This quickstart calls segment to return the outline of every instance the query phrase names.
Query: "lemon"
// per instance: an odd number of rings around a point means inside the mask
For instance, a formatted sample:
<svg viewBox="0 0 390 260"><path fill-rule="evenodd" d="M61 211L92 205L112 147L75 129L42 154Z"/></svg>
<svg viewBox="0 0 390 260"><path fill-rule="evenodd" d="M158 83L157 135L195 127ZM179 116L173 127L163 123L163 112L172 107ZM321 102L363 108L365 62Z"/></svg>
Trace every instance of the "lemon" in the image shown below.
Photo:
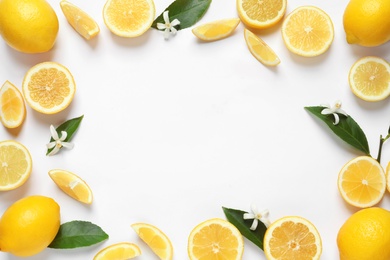
<svg viewBox="0 0 390 260"><path fill-rule="evenodd" d="M54 45L57 35L59 27L57 15L50 5L44 0L0 0L0 34L9 46L21 52L28 53L41 53L50 50Z"/></svg>
<svg viewBox="0 0 390 260"><path fill-rule="evenodd" d="M351 44L356 44L369 47L380 45L390 40L390 19L387 18L390 16L390 1L386 0L351 0L344 11L343 22L347 42Z"/></svg>
<svg viewBox="0 0 390 260"><path fill-rule="evenodd" d="M0 220L0 250L4 252L8 252L17 256L24 257L35 255L45 249L54 239L60 227L60 207L54 200L48 197L37 195L24 198L17 201L6 210Z"/></svg>
<svg viewBox="0 0 390 260"><path fill-rule="evenodd" d="M337 238L337 243L340 255L340 260L386 260L390 259L390 212L384 209L376 207L364 209L353 214L342 226L339 231Z"/></svg>

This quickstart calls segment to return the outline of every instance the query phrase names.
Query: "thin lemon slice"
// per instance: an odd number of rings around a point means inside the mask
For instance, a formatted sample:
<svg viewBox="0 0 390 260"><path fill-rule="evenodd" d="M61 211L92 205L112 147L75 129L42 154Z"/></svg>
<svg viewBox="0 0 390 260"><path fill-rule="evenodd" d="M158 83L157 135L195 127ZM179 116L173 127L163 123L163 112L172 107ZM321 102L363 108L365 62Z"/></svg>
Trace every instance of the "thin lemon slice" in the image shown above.
<svg viewBox="0 0 390 260"><path fill-rule="evenodd" d="M122 37L136 37L141 35L145 33L151 26L154 20L155 14L155 6L153 0L108 0L104 6L103 13L104 22L110 31L115 34Z"/></svg>
<svg viewBox="0 0 390 260"><path fill-rule="evenodd" d="M136 223L131 225L131 226L138 235L152 250L161 260L169 260L173 259L173 249L172 244L168 236L164 234L161 230L154 226L150 224L142 223Z"/></svg>
<svg viewBox="0 0 390 260"><path fill-rule="evenodd" d="M93 259L94 260L125 260L133 258L137 256L141 255L141 251L139 247L135 244L126 242L122 242L120 243L114 244L104 248L97 253Z"/></svg>
<svg viewBox="0 0 390 260"><path fill-rule="evenodd" d="M0 142L0 191L4 191L16 189L25 183L29 177L32 171L32 159L30 154L28 150L25 146L18 142L10 140Z"/></svg>
<svg viewBox="0 0 390 260"><path fill-rule="evenodd" d="M226 220L216 218L205 221L197 225L191 232L188 239L188 255L191 260L206 260L221 259L238 260L242 259L244 247L243 237L236 227Z"/></svg>
<svg viewBox="0 0 390 260"><path fill-rule="evenodd" d="M367 56L360 59L353 64L349 72L349 84L352 91L356 96L364 100L373 102L382 100L386 98L390 95L390 67L389 63L385 60L381 58L372 56Z"/></svg>
<svg viewBox="0 0 390 260"><path fill-rule="evenodd" d="M20 126L24 121L26 115L26 111L24 99L20 91L10 81L6 81L0 89L0 119L4 126L8 128L16 128Z"/></svg>
<svg viewBox="0 0 390 260"><path fill-rule="evenodd" d="M60 5L62 11L70 25L82 36L86 39L89 40L95 37L100 32L100 28L93 18L84 11L78 7L71 3L65 0L61 0Z"/></svg>
<svg viewBox="0 0 390 260"><path fill-rule="evenodd" d="M24 78L22 86L23 93L27 103L36 111L46 114L55 114L67 108L72 101L76 90L76 86L72 75L68 69L59 63L53 62L43 62L34 66L28 70Z"/></svg>
<svg viewBox="0 0 390 260"><path fill-rule="evenodd" d="M363 208L374 206L376 204L383 198L386 190L386 179L384 171L381 165L374 159L368 156L359 156L346 163L341 170L338 177L338 188L342 197L347 203L356 207Z"/></svg>
<svg viewBox="0 0 390 260"><path fill-rule="evenodd" d="M386 176L387 189L390 193L390 161L389 161L386 168L385 174Z"/></svg>
<svg viewBox="0 0 390 260"><path fill-rule="evenodd" d="M65 170L54 169L49 171L49 175L58 187L68 195L74 199L83 203L87 204L91 204L93 200L93 196L92 191L86 182L79 177L75 174Z"/></svg>
<svg viewBox="0 0 390 260"><path fill-rule="evenodd" d="M334 36L334 29L332 21L328 14L319 8L312 6L302 6L297 8L289 14L283 22L282 29L282 34L284 42L289 51L298 55L306 57L311 57L320 55L327 51L333 42Z"/></svg>
<svg viewBox="0 0 390 260"><path fill-rule="evenodd" d="M272 223L268 228L264 236L264 241L263 243L265 256L269 260L302 259L311 260L320 259L322 252L322 241L319 233L313 224L306 219L296 216L286 216Z"/></svg>
<svg viewBox="0 0 390 260"><path fill-rule="evenodd" d="M229 19L225 19L212 22L201 25L196 27L192 29L193 34L200 39L204 41L214 41L222 39L227 37L231 35L237 27L240 22L240 18L233 18Z"/></svg>
<svg viewBox="0 0 390 260"><path fill-rule="evenodd" d="M244 32L245 40L247 44L249 50L256 59L262 63L267 66L275 66L279 64L280 63L280 59L279 58L271 48L260 38L250 31L244 28Z"/></svg>
<svg viewBox="0 0 390 260"><path fill-rule="evenodd" d="M257 29L264 29L269 28L273 26L279 22L284 16L286 11L287 4L287 0L261 0L263 1L255 0L237 0L236 5L239 16L242 21L246 26Z"/></svg>

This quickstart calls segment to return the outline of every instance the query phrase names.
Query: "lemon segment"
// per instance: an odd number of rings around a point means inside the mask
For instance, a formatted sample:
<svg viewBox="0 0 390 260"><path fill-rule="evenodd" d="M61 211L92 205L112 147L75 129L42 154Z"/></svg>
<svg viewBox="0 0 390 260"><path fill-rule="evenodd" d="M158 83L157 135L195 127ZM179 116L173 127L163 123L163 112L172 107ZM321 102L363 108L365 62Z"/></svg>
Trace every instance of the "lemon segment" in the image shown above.
<svg viewBox="0 0 390 260"><path fill-rule="evenodd" d="M24 99L21 93L18 88L14 86L10 81L6 81L0 89L0 119L4 126L8 128L16 128L20 126L24 122L26 114L26 111Z"/></svg>
<svg viewBox="0 0 390 260"><path fill-rule="evenodd" d="M152 250L161 260L169 260L173 259L173 247L171 242L167 235L163 233L160 229L150 224L142 223L135 223L131 225L131 226L138 235Z"/></svg>
<svg viewBox="0 0 390 260"><path fill-rule="evenodd" d="M138 256L141 255L141 251L139 247L135 244L126 242L122 242L120 243L114 244L104 248L97 253L93 259L94 260L125 260L133 258Z"/></svg>
<svg viewBox="0 0 390 260"><path fill-rule="evenodd" d="M244 248L244 244L242 235L234 225L227 221L222 219L214 218L205 221L197 225L191 232L188 239L188 253L190 260L217 259L221 259L238 260L242 259Z"/></svg>
<svg viewBox="0 0 390 260"><path fill-rule="evenodd" d="M61 0L60 5L62 11L70 25L83 37L88 40L92 39L100 32L100 28L93 18L84 11L78 7L71 3L66 0Z"/></svg>
<svg viewBox="0 0 390 260"><path fill-rule="evenodd" d="M225 19L212 22L201 25L196 27L192 29L192 32L195 36L204 41L209 41L207 42L223 39L231 35L239 24L241 19L237 18L232 18L230 19Z"/></svg>
<svg viewBox="0 0 390 260"><path fill-rule="evenodd" d="M265 65L268 66L275 66L279 64L280 63L280 59L279 58L271 48L259 37L250 31L246 29L244 29L244 34L245 40L249 50L254 57L259 61Z"/></svg>
<svg viewBox="0 0 390 260"><path fill-rule="evenodd" d="M54 169L49 171L49 175L55 183L61 190L74 199L83 203L87 204L91 204L93 200L93 195L92 191L86 182L80 178L80 177L73 173L68 171L58 169Z"/></svg>

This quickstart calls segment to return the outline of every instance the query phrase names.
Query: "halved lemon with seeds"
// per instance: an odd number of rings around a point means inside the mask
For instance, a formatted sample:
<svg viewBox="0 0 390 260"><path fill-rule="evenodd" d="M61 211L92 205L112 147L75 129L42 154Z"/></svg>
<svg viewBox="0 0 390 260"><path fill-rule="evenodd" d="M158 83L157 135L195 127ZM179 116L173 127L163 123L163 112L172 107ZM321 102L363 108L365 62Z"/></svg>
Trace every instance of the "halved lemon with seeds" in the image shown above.
<svg viewBox="0 0 390 260"><path fill-rule="evenodd" d="M70 25L82 36L86 39L89 40L95 37L100 32L100 28L93 18L84 11L78 7L71 3L66 0L61 0L60 5L61 9Z"/></svg>
<svg viewBox="0 0 390 260"><path fill-rule="evenodd" d="M94 260L124 260L133 258L137 256L141 255L141 251L139 247L135 244L126 242L122 242L120 243L114 244L104 248L97 253L93 259Z"/></svg>
<svg viewBox="0 0 390 260"><path fill-rule="evenodd" d="M322 253L322 241L319 232L311 222L304 218L297 216L286 216L272 223L267 229L263 239L264 252L268 260L302 259L311 260L319 260Z"/></svg>
<svg viewBox="0 0 390 260"><path fill-rule="evenodd" d="M16 128L20 126L24 121L26 115L26 111L24 99L19 89L10 82L6 81L0 89L0 120L6 128Z"/></svg>
<svg viewBox="0 0 390 260"><path fill-rule="evenodd" d="M200 39L204 41L209 41L207 42L223 39L231 35L234 31L240 22L240 18L230 18L232 19L227 19L219 20L200 25L192 29L193 34Z"/></svg>
<svg viewBox="0 0 390 260"><path fill-rule="evenodd" d="M86 182L80 178L80 177L73 173L65 170L58 169L54 169L49 171L49 175L55 183L61 190L74 199L83 203L87 204L91 204L93 200L93 195L92 191Z"/></svg>
<svg viewBox="0 0 390 260"><path fill-rule="evenodd" d="M338 178L338 189L343 199L350 205L361 208L367 208L376 205L384 196L386 189L386 178L385 173L381 165L374 158L367 156L359 156L346 163L340 171Z"/></svg>
<svg viewBox="0 0 390 260"><path fill-rule="evenodd" d="M19 142L10 140L0 142L0 191L4 191L16 189L25 183L29 177L32 171L32 159L30 154L27 148Z"/></svg>
<svg viewBox="0 0 390 260"><path fill-rule="evenodd" d="M24 78L22 86L23 93L27 103L36 111L46 114L55 114L67 108L72 101L76 90L76 86L72 75L66 67L56 62L43 62L34 66L28 70Z"/></svg>
<svg viewBox="0 0 390 260"><path fill-rule="evenodd" d="M368 101L378 101L382 100L386 98L390 95L390 64L385 60L381 58L372 56L367 56L360 59L353 64L350 70L349 75L349 84L352 91L355 95L363 100Z"/></svg>
<svg viewBox="0 0 390 260"><path fill-rule="evenodd" d="M288 50L295 54L306 57L313 57L322 54L328 50L332 43L334 38L334 29L332 21L328 14L318 7L310 6L301 6L292 11L284 20L282 26L282 36L285 44Z"/></svg>
<svg viewBox="0 0 390 260"><path fill-rule="evenodd" d="M131 226L138 235L152 250L161 260L169 260L173 259L173 247L171 242L167 235L160 230L156 227L150 224L144 223L135 223L131 225Z"/></svg>
<svg viewBox="0 0 390 260"><path fill-rule="evenodd" d="M275 66L279 64L280 63L280 59L279 58L271 48L259 37L250 31L244 28L244 32L245 40L247 44L248 48L251 53L256 59L262 63L267 66Z"/></svg>
<svg viewBox="0 0 390 260"><path fill-rule="evenodd" d="M228 221L217 218L213 218L205 221L196 226L191 232L188 239L188 255L191 260L208 260L221 259L238 260L242 259L244 247L243 237L236 227Z"/></svg>

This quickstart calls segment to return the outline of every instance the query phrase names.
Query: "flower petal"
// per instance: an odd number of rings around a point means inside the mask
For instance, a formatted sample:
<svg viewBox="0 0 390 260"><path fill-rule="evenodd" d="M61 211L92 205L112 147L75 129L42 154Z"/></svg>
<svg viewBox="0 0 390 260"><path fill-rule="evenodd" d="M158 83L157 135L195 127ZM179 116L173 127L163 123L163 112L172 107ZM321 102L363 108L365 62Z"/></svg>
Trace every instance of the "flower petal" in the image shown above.
<svg viewBox="0 0 390 260"><path fill-rule="evenodd" d="M180 24L180 21L178 19L174 19L171 23L172 28L174 26L176 26Z"/></svg>
<svg viewBox="0 0 390 260"><path fill-rule="evenodd" d="M339 115L337 113L333 113L335 121L333 124L336 125L339 123Z"/></svg>
<svg viewBox="0 0 390 260"><path fill-rule="evenodd" d="M170 29L172 34L175 35L176 35L177 31L177 29L173 27L170 28L172 29Z"/></svg>
<svg viewBox="0 0 390 260"><path fill-rule="evenodd" d="M169 11L164 11L163 14L163 18L165 22L165 24L169 24L170 23L169 18Z"/></svg>
<svg viewBox="0 0 390 260"><path fill-rule="evenodd" d="M75 144L67 142L63 142L61 143L63 147L70 149L73 149L74 145Z"/></svg>
<svg viewBox="0 0 390 260"><path fill-rule="evenodd" d="M254 231L254 229L255 231L258 225L258 221L259 220L255 219L254 220L250 228L250 229Z"/></svg>
<svg viewBox="0 0 390 260"><path fill-rule="evenodd" d="M165 24L161 23L157 23L157 27L159 30L163 30L167 28L167 26Z"/></svg>
<svg viewBox="0 0 390 260"><path fill-rule="evenodd" d="M331 109L327 108L323 109L321 112L321 114L326 115L332 114L333 112Z"/></svg>
<svg viewBox="0 0 390 260"><path fill-rule="evenodd" d="M65 131L61 131L61 138L58 140L62 141L66 140L67 136L67 132Z"/></svg>
<svg viewBox="0 0 390 260"><path fill-rule="evenodd" d="M58 134L56 130L53 125L50 125L50 128L51 136L54 140L58 140L59 138Z"/></svg>
<svg viewBox="0 0 390 260"><path fill-rule="evenodd" d="M166 40L169 39L170 35L170 31L169 28L166 28L164 32L164 37Z"/></svg>
<svg viewBox="0 0 390 260"><path fill-rule="evenodd" d="M243 218L244 219L255 219L255 215L250 213L244 213Z"/></svg>
<svg viewBox="0 0 390 260"><path fill-rule="evenodd" d="M56 145L54 148L48 155L49 156L55 155L57 153L59 153L57 152L61 149Z"/></svg>
<svg viewBox="0 0 390 260"><path fill-rule="evenodd" d="M46 145L48 149L49 149L53 148L56 144L56 142L51 142L47 144Z"/></svg>

